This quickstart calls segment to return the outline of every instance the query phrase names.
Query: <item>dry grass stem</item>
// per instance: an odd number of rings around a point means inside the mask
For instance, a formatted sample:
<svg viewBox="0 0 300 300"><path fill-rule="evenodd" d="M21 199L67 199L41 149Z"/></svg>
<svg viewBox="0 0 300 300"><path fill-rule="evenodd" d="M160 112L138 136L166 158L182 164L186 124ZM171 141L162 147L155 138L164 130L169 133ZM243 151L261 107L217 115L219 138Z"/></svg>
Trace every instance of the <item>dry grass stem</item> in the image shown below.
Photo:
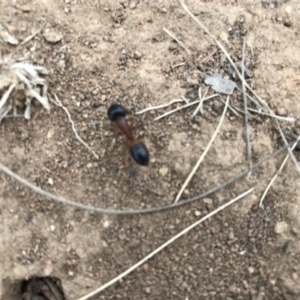
<svg viewBox="0 0 300 300"><path fill-rule="evenodd" d="M249 165L249 175L251 174L252 162L251 144L249 135L249 131L248 110L247 98L246 93L245 81L246 80L242 80L242 90L244 106L244 110L245 114L244 113L245 123L245 130L247 149L247 153ZM243 42L242 59L242 78L244 79L245 77L245 44L246 46L245 37Z"/></svg>
<svg viewBox="0 0 300 300"><path fill-rule="evenodd" d="M168 30L169 29L163 28L163 30L173 38L178 44L188 52L188 54L191 54L190 50L186 47L185 46L178 38L175 38L177 37Z"/></svg>
<svg viewBox="0 0 300 300"><path fill-rule="evenodd" d="M213 211L209 213L204 217L189 226L177 234L159 247L132 266L125 271L92 292L78 299L79 300L86 300L99 293L120 280L142 265L147 261L160 252L175 241L189 232L200 224L209 219L215 215L229 206L240 200L252 192L255 188L251 188L237 197L222 205Z"/></svg>
<svg viewBox="0 0 300 300"><path fill-rule="evenodd" d="M249 111L254 112L254 113L263 115L268 116L281 121L293 122L297 121L294 118L290 117L284 117L276 115L272 115L264 112L253 109L248 107L248 114L249 112ZM241 113L246 113L242 109L234 105L232 107L238 111L243 112Z"/></svg>
<svg viewBox="0 0 300 300"><path fill-rule="evenodd" d="M224 119L226 114L229 101L229 97L230 98L228 95L227 100L221 118L217 127L214 133L205 150L202 154L191 172L184 183L176 197L175 202L176 204L180 198L183 192L199 167L201 163L205 157L216 137L219 131Z"/></svg>
<svg viewBox="0 0 300 300"><path fill-rule="evenodd" d="M230 109L237 117L242 118L244 118L242 116L237 113L239 112L236 112L235 108L229 104L228 105L228 109ZM221 102L224 104L226 104L226 101L225 101L220 97Z"/></svg>
<svg viewBox="0 0 300 300"><path fill-rule="evenodd" d="M42 30L42 28L41 28L37 30L32 34L23 40L20 44L23 45L27 43L38 35Z"/></svg>
<svg viewBox="0 0 300 300"><path fill-rule="evenodd" d="M152 106L145 109L139 111L134 114L142 114L152 110L155 110L170 106L171 105L175 103L188 102L184 99L174 99L172 100L168 103L163 104L155 106Z"/></svg>
<svg viewBox="0 0 300 300"><path fill-rule="evenodd" d="M202 115L203 113L203 103L205 99L209 89L208 87L207 89L203 97L202 98L201 88L200 86L198 92L199 96L199 104L195 110L193 114L193 116L196 116L199 111L200 111Z"/></svg>
<svg viewBox="0 0 300 300"><path fill-rule="evenodd" d="M191 102L185 105L180 107L167 112L159 116L154 119L156 121L165 117L171 114L183 109L194 105L200 102L198 101L200 100L196 100L196 101ZM219 94L214 94L212 95L207 97L202 100L205 101L213 98L219 96Z"/></svg>
<svg viewBox="0 0 300 300"><path fill-rule="evenodd" d="M73 132L74 132L75 136L80 143L90 151L97 160L99 160L99 156L88 146L88 144L83 141L79 135L77 131L73 120L72 119L70 114L66 107L64 106L58 98L56 94L53 94L55 98L55 101L53 100L49 97L52 101L55 104L63 109L67 115L70 123L71 123Z"/></svg>
<svg viewBox="0 0 300 300"><path fill-rule="evenodd" d="M284 143L287 147L289 154L291 157L294 163L299 174L300 174L300 168L296 158L291 149L288 145L288 143L284 134L278 121L279 120L275 120Z"/></svg>
<svg viewBox="0 0 300 300"><path fill-rule="evenodd" d="M261 198L259 203L259 207L263 207L263 202L268 192L275 181L279 175L282 171L282 170L286 163L290 155L291 154L287 154L280 167L268 185L263 194ZM291 150L292 152L297 145L297 144L300 140L300 135L298 138L291 148Z"/></svg>

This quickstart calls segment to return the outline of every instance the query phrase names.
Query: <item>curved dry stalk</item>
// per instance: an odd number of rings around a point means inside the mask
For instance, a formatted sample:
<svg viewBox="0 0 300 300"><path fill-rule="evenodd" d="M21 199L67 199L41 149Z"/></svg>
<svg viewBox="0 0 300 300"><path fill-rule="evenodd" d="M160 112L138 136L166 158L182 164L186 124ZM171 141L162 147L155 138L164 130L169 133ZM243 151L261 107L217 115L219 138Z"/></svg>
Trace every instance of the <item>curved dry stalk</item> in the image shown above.
<svg viewBox="0 0 300 300"><path fill-rule="evenodd" d="M248 116L249 112L248 111L248 107L247 100L245 83L246 81L244 80L245 76L244 77L245 71L245 64L244 66L245 60L245 44L246 46L245 37L243 42L242 59L242 79L243 77L242 84L242 90L244 106L245 116L244 114L245 126L245 133L246 137L247 151L249 166L249 175L251 174L252 162L251 144L249 134L249 127Z"/></svg>
<svg viewBox="0 0 300 300"><path fill-rule="evenodd" d="M188 103L187 104L175 109L169 111L159 116L154 119L156 121L165 117L171 114L183 109L194 105L198 103L200 103L198 102L202 100L195 100L195 101ZM211 95L205 98L203 98L203 101L205 101L213 98L217 96L219 96L219 94L215 94Z"/></svg>
<svg viewBox="0 0 300 300"><path fill-rule="evenodd" d="M67 115L70 123L71 123L72 129L75 135L75 136L80 143L90 151L97 160L99 160L99 156L91 149L87 143L82 140L77 131L73 120L72 119L70 114L66 107L64 106L58 98L56 94L53 94L55 98L56 101L49 97L50 100L55 104L63 109Z"/></svg>
<svg viewBox="0 0 300 300"><path fill-rule="evenodd" d="M280 167L276 173L273 177L272 179L265 190L261 198L259 203L259 207L263 207L263 202L265 198L265 197L273 184L279 175L282 171L282 170L286 163L290 155L290 153L288 153L282 163ZM290 150L291 151L293 151L297 144L300 140L300 135Z"/></svg>
<svg viewBox="0 0 300 300"><path fill-rule="evenodd" d="M203 103L205 99L209 89L208 87L207 89L203 97L202 98L201 88L200 86L198 90L199 98L199 103L196 109L193 114L193 116L196 116L200 109L201 114L203 114Z"/></svg>
<svg viewBox="0 0 300 300"><path fill-rule="evenodd" d="M186 100L182 99L174 99L172 100L168 103L163 104L155 106L152 106L145 109L139 111L134 114L142 114L149 111L154 110L160 109L171 105L172 104L182 102L186 102Z"/></svg>
<svg viewBox="0 0 300 300"><path fill-rule="evenodd" d="M287 147L290 156L291 156L292 159L294 163L299 174L300 174L300 168L296 158L294 154L293 155L293 151L289 148L291 147L288 147L288 143L284 134L281 128L280 124L277 119L275 120L279 130L282 138L284 142L284 143L288 148Z"/></svg>
<svg viewBox="0 0 300 300"><path fill-rule="evenodd" d="M290 122L294 122L296 121L295 118L289 117L284 117L276 115L272 115L268 113L256 110L248 107L248 112L250 111L255 113L258 114L264 115L270 117L271 117L277 120ZM235 105L232 105L233 108L243 113L246 113L242 109ZM248 94L247 97L249 96Z"/></svg>
<svg viewBox="0 0 300 300"><path fill-rule="evenodd" d="M179 200L183 192L199 167L204 158L209 150L217 135L223 122L227 109L230 97L228 95L226 103L224 107L223 113L220 120L218 125L214 133L205 150L202 154L191 172L184 183L177 195L175 200L175 204Z"/></svg>
<svg viewBox="0 0 300 300"><path fill-rule="evenodd" d="M165 28L162 29L173 38L178 44L188 52L188 54L191 54L190 50L177 38L176 37L176 36L167 29Z"/></svg>
<svg viewBox="0 0 300 300"><path fill-rule="evenodd" d="M204 217L189 226L177 234L145 257L122 273L117 276L105 284L98 288L92 292L78 299L79 300L86 300L99 293L120 280L133 271L142 265L151 258L160 252L165 248L181 237L186 234L197 226L210 218L226 208L244 197L250 193L255 189L251 188L237 197L222 205L220 207L209 213Z"/></svg>

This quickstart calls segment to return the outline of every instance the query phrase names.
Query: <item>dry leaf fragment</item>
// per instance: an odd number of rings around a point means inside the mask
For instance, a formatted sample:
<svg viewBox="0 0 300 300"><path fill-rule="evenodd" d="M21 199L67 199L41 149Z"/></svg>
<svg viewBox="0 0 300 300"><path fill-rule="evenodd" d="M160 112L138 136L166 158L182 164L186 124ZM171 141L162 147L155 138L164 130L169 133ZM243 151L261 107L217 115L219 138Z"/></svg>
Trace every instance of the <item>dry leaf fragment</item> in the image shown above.
<svg viewBox="0 0 300 300"><path fill-rule="evenodd" d="M233 94L234 89L237 87L236 83L228 79L224 78L222 78L221 74L214 74L214 75L206 77L205 82L205 84L213 86L212 87L212 89L219 93L224 94L230 95Z"/></svg>

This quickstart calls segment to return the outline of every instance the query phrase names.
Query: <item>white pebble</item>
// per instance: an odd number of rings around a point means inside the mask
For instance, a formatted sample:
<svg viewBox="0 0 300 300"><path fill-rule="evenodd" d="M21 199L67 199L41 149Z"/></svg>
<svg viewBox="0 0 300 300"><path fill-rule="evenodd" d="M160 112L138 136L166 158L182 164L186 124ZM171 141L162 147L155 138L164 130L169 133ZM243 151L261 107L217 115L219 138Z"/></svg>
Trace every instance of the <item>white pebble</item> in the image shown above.
<svg viewBox="0 0 300 300"><path fill-rule="evenodd" d="M292 10L291 6L287 5L289 6L286 6L285 10L288 15L290 15L292 11Z"/></svg>
<svg viewBox="0 0 300 300"><path fill-rule="evenodd" d="M288 224L286 222L282 221L280 222L279 222L275 225L274 230L275 233L277 234L281 234L287 231L288 229Z"/></svg>
<svg viewBox="0 0 300 300"><path fill-rule="evenodd" d="M107 220L105 220L103 224L104 229L105 228L108 228L109 226L109 221Z"/></svg>

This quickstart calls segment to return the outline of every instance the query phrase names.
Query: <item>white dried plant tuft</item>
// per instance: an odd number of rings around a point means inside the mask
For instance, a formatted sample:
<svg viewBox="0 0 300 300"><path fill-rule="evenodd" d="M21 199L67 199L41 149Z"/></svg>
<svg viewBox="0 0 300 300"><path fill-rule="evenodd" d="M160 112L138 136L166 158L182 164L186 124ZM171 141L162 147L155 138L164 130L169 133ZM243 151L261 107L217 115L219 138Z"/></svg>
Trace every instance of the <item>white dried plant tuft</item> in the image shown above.
<svg viewBox="0 0 300 300"><path fill-rule="evenodd" d="M12 112L13 116L17 116L17 111L22 109L22 113L25 119L29 120L31 116L31 110L32 102L35 98L46 110L50 111L50 106L47 94L47 90L48 86L43 76L47 74L47 70L43 67L34 65L32 64L24 58L18 59L13 59L11 55L0 57L0 122L10 113Z"/></svg>

